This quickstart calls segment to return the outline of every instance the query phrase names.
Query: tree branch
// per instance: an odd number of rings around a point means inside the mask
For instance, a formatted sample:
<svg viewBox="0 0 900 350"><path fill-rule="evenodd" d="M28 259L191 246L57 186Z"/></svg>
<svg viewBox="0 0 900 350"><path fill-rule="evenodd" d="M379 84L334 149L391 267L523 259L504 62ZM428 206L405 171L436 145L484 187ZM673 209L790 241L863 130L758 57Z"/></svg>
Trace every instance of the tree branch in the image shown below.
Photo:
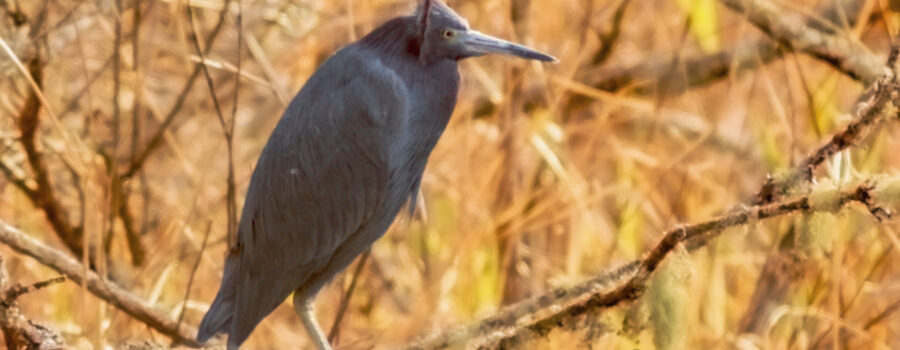
<svg viewBox="0 0 900 350"><path fill-rule="evenodd" d="M30 256L45 265L57 271L76 283L84 285L91 293L115 306L139 321L144 323L163 334L182 344L193 347L202 346L195 340L196 329L186 325L177 326L175 321L163 312L159 311L142 299L114 283L103 279L93 271L84 269L80 263L69 256L50 247L0 220L0 241L6 244L18 252Z"/></svg>
<svg viewBox="0 0 900 350"><path fill-rule="evenodd" d="M900 45L895 45L891 48L886 67L882 66L887 73L877 80L864 95L865 101L861 102L857 117L841 131L834 135L828 143L818 149L782 176L769 178L753 198L753 204L768 203L785 194L799 184L808 184L812 179L814 170L826 160L835 154L866 139L886 117L885 111L889 103L898 98L898 82L894 69L900 50Z"/></svg>
<svg viewBox="0 0 900 350"><path fill-rule="evenodd" d="M775 40L785 46L810 55L825 62L854 79L861 81L865 84L871 84L883 74L883 64L865 46L848 36L839 34L829 34L813 29L805 22L785 16L782 10L775 7L771 2L763 0L719 0L726 6L737 12L745 15L747 20Z"/></svg>
<svg viewBox="0 0 900 350"><path fill-rule="evenodd" d="M44 213L47 220L57 235L72 253L80 257L84 251L82 235L82 228L72 226L68 220L66 213L59 202L50 179L50 174L42 153L38 149L38 139L37 134L40 127L40 113L41 103L35 90L30 90L17 119L17 125L21 133L19 141L25 153L27 162L34 173L34 179L37 186L32 190L25 190L20 186L34 206L40 208ZM40 88L43 83L43 69L40 54L36 52L34 56L27 62L29 73Z"/></svg>
<svg viewBox="0 0 900 350"><path fill-rule="evenodd" d="M496 343L499 348L507 348L538 335L546 335L553 329L561 327L571 320L590 311L617 306L629 301L633 301L642 296L650 276L662 262L664 258L678 246L694 238L702 236L707 240L718 235L726 229L746 224L752 221L776 217L797 212L837 210L852 202L857 202L866 206L872 214L878 217L880 211L871 208L879 208L872 202L874 186L870 183L865 183L854 188L839 193L837 203L817 203L807 196L787 201L755 206L722 216L716 219L673 229L665 233L659 243L641 258L637 273L625 283L610 291L593 295L587 301L574 304L549 316L516 328L512 334L498 337Z"/></svg>
<svg viewBox="0 0 900 350"><path fill-rule="evenodd" d="M17 298L27 293L64 281L65 277L59 277L26 286L18 284L10 285L9 277L6 269L5 260L0 255L0 329L8 349L59 349L62 345L62 339L58 334L48 328L33 322L21 315L17 302Z"/></svg>
<svg viewBox="0 0 900 350"><path fill-rule="evenodd" d="M679 95L692 88L707 85L726 77L734 71L749 70L767 64L783 55L783 50L767 39L740 44L733 48L710 54L703 54L680 58L676 55L671 57L649 59L634 65L625 66L619 65L600 67L586 73L584 79L590 85L602 90L613 91L632 86L636 88L636 92L641 94L664 93L668 96ZM673 68L684 70L684 74L678 74L685 79L667 79L661 82L658 78L670 75Z"/></svg>
<svg viewBox="0 0 900 350"><path fill-rule="evenodd" d="M552 310L560 309L576 301L588 298L592 295L610 289L635 275L639 266L639 261L635 261L608 271L590 280L569 288L559 288L540 296L530 298L508 306L472 325L460 327L429 336L422 340L406 346L402 349L414 350L456 348L460 346L462 342L479 343L485 343L478 340L489 336L493 333L539 315L546 314Z"/></svg>
<svg viewBox="0 0 900 350"><path fill-rule="evenodd" d="M456 348L461 340L481 348L513 348L525 341L548 334L551 330L565 326L577 317L592 311L613 307L638 299L646 289L648 279L669 253L681 244L701 236L708 240L727 229L747 224L753 221L781 216L797 212L839 209L852 202L862 203L874 215L884 211L873 202L875 186L871 181L837 193L837 204L831 202L817 203L807 196L786 201L750 207L704 222L674 228L665 233L655 247L645 254L642 259L623 268L616 274L605 276L606 282L601 288L587 287L595 281L580 285L572 290L586 291L590 295L568 304L565 296L573 293L559 291L542 296L539 300L555 300L563 302L545 302L544 305L556 305L555 310L536 309L504 320L494 316L480 322L478 327L439 335L406 348L407 350ZM608 283L622 280L622 274L627 281L610 288Z"/></svg>

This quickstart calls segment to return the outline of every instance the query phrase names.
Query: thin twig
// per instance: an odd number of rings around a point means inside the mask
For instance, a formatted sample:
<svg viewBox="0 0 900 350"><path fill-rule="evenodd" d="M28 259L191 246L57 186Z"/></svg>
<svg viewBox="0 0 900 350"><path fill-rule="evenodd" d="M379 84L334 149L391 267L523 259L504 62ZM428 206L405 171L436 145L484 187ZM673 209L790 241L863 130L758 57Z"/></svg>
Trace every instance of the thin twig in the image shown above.
<svg viewBox="0 0 900 350"><path fill-rule="evenodd" d="M897 300L877 315L868 321L862 329L867 330L890 317L896 311L900 310L900 300Z"/></svg>
<svg viewBox="0 0 900 350"><path fill-rule="evenodd" d="M371 249L367 249L359 258L349 286L342 298L334 321L328 335L329 344L330 343L336 346L335 341L339 335L340 325L345 314L349 306L349 302L357 284L359 278L371 253Z"/></svg>
<svg viewBox="0 0 900 350"><path fill-rule="evenodd" d="M113 67L113 94L112 137L112 143L110 152L112 155L113 164L111 172L115 172L118 147L120 142L121 132L120 118L121 114L120 100L121 80L121 56L122 34L122 0L115 0L115 17ZM115 210L110 210L110 216L114 216Z"/></svg>
<svg viewBox="0 0 900 350"><path fill-rule="evenodd" d="M34 44L35 48L33 56L28 59L29 66L26 70L25 66L2 37L0 37L0 46L13 63L26 79L31 90L28 98L34 97L43 107L53 126L62 136L63 141L70 147L75 143L81 144L81 141L71 136L69 130L63 127L42 90L42 76L35 77L32 73L33 63L37 63L39 68L42 59L40 46L35 38ZM37 37L37 33L46 21L48 10L49 1L45 1L34 23L31 24L30 35L33 38ZM27 18L19 10L18 14L27 22Z"/></svg>
<svg viewBox="0 0 900 350"><path fill-rule="evenodd" d="M134 75L136 76L135 82L134 91L140 91L142 79L141 77L139 48L141 47L139 31L142 19L142 16L140 0L134 0L134 8L133 27L131 35L132 47L132 58ZM137 152L138 145L141 135L141 102L142 94L137 93L132 107L132 115L130 160L133 160Z"/></svg>
<svg viewBox="0 0 900 350"><path fill-rule="evenodd" d="M137 228L134 218L129 205L130 190L126 189L122 184L116 184L114 193L119 197L114 201L118 204L113 213L121 219L127 243L132 259L132 265L137 266L142 265L146 255L146 251L140 237L142 229ZM139 77L134 80L134 91L140 91L141 87L140 71L139 40L139 30L141 22L141 13L140 0L135 0L134 6L133 27L131 34L132 46L132 57L134 76ZM134 98L132 109L130 155L129 160L133 160L137 152L138 143L141 137L141 94L137 93ZM113 165L110 177L120 182L117 172L118 167ZM118 158L116 156L114 164L118 164Z"/></svg>
<svg viewBox="0 0 900 350"><path fill-rule="evenodd" d="M153 152L162 145L165 133L169 126L173 123L176 116L183 106L196 80L199 76L204 66L203 62L198 62L191 73L177 97L175 103L166 115L162 123L150 139L144 149L138 153L130 163L127 169L122 173L121 178L125 179L133 177L144 165L146 161ZM205 40L206 46L203 51L201 56L204 57L208 55L212 48L214 42L220 33L230 6L231 0L225 0L216 25Z"/></svg>
<svg viewBox="0 0 900 350"><path fill-rule="evenodd" d="M592 55L590 62L591 66L603 65L611 55L621 34L621 29L626 9L630 1L626 0L620 0L615 6L616 6L610 21L610 29L599 34L598 37L601 47ZM587 15L592 16L589 12Z"/></svg>
<svg viewBox="0 0 900 350"><path fill-rule="evenodd" d="M209 91L213 101L217 116L223 131L223 136L226 142L229 170L226 182L227 189L226 194L227 199L226 203L227 215L227 239L229 244L234 244L236 241L237 215L236 204L236 188L234 174L233 149L233 136L237 103L237 95L239 90L240 70L240 45L241 41L239 37L238 42L238 71L235 77L237 82L235 88L235 98L232 111L232 118L230 122L226 121L222 111L221 105L216 93L213 81L204 55L197 40L193 41L195 46ZM199 38L196 31L193 12L189 3L187 9L188 16L192 33L195 38ZM238 24L240 33L240 22ZM237 19L240 21L240 14Z"/></svg>
<svg viewBox="0 0 900 350"><path fill-rule="evenodd" d="M196 29L195 19L190 1L185 5L192 36L195 40L190 40L194 43L194 47L200 60L199 64L201 68L213 101L213 104L219 121L227 137L228 129L227 124L224 118L220 102L215 91L215 87L205 59L206 54L203 51L200 46L200 37Z"/></svg>
<svg viewBox="0 0 900 350"><path fill-rule="evenodd" d="M0 160L0 172L2 172L8 181L25 194L29 198L36 196L35 190L28 186L26 179L16 175L15 171L8 165L4 161Z"/></svg>
<svg viewBox="0 0 900 350"><path fill-rule="evenodd" d="M238 28L237 55L234 94L231 115L231 121L226 137L228 156L228 175L226 180L227 184L227 205L226 203L228 218L228 244L235 244L237 241L237 226L236 183L233 151L237 109L239 100L240 80L242 68L242 64L243 22L243 12L241 1L238 1L238 11L236 24Z"/></svg>
<svg viewBox="0 0 900 350"><path fill-rule="evenodd" d="M133 266L138 266L142 265L146 257L146 250L141 240L140 232L136 226L134 217L129 207L128 202L129 196L121 184L115 186L121 190L113 193L119 198L115 200L116 207L112 208L114 211L114 215L120 218L123 226L127 245L132 258L132 262Z"/></svg>
<svg viewBox="0 0 900 350"><path fill-rule="evenodd" d="M212 221L208 221L207 225L202 243L195 262L191 270L182 305L183 305L179 314L176 324L176 329L180 328L186 309L187 302L189 299L196 272L198 269L207 245L212 226Z"/></svg>
<svg viewBox="0 0 900 350"><path fill-rule="evenodd" d="M59 119L64 119L68 113L74 111L78 106L81 99L85 95L89 95L89 101L90 99L90 88L106 71L112 64L114 59L115 53L113 53L106 59L101 67L92 75L88 76L88 73L86 63L84 63L85 84L70 100L65 109L60 112L58 116ZM138 17L135 18L135 28L125 36L135 37L138 26L146 17ZM147 13L151 11L157 2L150 2L146 9ZM78 23L72 25L76 28L76 33L78 33ZM81 57L86 57L83 53ZM135 60L135 64L137 64L138 60ZM136 42L135 47L139 46Z"/></svg>
<svg viewBox="0 0 900 350"><path fill-rule="evenodd" d="M128 195L118 175L119 151L121 140L121 112L120 101L121 79L121 47L123 38L122 29L122 15L124 10L122 0L116 0L116 12L113 63L113 105L112 128L112 140L111 149L107 151L110 155L108 159L110 163L107 170L110 181L109 187L110 191L107 223L106 242L110 243L115 227L115 221L117 217L122 219L128 248L132 258L132 264L140 267L145 257L144 249L133 223L134 221L128 209ZM105 244L105 252L109 254L109 244ZM133 33L137 33L137 29L133 29ZM136 141L132 139L132 147ZM135 8L140 8L137 3ZM134 44L135 48L139 45Z"/></svg>
<svg viewBox="0 0 900 350"><path fill-rule="evenodd" d="M881 267L883 263L887 261L887 258L894 249L893 245L888 245L883 251L872 265L865 277L861 280L863 281L856 290L854 294L846 304L841 308L840 317L844 318L851 308L862 294L865 287L877 269ZM810 348L819 349L830 348L830 346L822 346L820 345L831 332L834 331L834 325L830 325L829 327L819 334L816 340L812 342ZM868 331L869 326L873 325L872 320L878 320L880 316L877 316L869 321L863 329Z"/></svg>
<svg viewBox="0 0 900 350"><path fill-rule="evenodd" d="M3 293L2 298L0 298L0 303L1 303L8 307L12 303L17 300L17 298L25 294L30 293L49 286L60 283L65 282L65 276L59 276L47 280L34 283L30 285L24 286L18 284L8 287Z"/></svg>

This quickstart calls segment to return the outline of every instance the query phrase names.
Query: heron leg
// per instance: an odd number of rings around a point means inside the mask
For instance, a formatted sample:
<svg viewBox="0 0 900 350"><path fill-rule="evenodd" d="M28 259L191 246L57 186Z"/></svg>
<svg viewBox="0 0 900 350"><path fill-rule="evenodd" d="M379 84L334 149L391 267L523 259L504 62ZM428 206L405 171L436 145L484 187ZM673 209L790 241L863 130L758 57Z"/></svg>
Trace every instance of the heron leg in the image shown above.
<svg viewBox="0 0 900 350"><path fill-rule="evenodd" d="M293 299L294 309L299 316L307 333L315 345L318 350L333 350L325 334L320 327L314 313L313 298L305 296L300 291L295 291Z"/></svg>

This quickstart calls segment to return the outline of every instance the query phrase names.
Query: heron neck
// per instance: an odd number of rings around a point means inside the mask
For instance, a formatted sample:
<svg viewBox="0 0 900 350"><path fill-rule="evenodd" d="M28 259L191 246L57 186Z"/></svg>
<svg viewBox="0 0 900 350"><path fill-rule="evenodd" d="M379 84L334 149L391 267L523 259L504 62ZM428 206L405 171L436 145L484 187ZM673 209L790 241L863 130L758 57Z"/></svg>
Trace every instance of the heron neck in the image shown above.
<svg viewBox="0 0 900 350"><path fill-rule="evenodd" d="M418 43L415 43L415 19L408 16L406 17L397 17L383 24L375 29L360 40L359 44L391 55L404 54L409 54L418 55L419 47Z"/></svg>
<svg viewBox="0 0 900 350"><path fill-rule="evenodd" d="M424 62L430 63L437 58L421 50L422 46L419 38L417 18L413 16L404 16L395 18L383 24L361 39L359 44L387 54L391 56L404 56L413 60L420 60L420 55L425 55Z"/></svg>

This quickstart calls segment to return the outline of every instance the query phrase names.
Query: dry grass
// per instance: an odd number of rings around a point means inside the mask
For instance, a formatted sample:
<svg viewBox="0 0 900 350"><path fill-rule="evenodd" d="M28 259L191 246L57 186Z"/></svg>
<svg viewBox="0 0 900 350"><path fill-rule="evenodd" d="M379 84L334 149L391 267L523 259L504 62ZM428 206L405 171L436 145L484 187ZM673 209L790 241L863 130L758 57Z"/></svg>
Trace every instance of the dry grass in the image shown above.
<svg viewBox="0 0 900 350"><path fill-rule="evenodd" d="M636 258L673 225L710 218L749 198L768 175L785 169L843 125L863 85L804 55L788 54L759 69L737 71L712 84L672 95L639 93L661 80L685 78L678 65L655 81L637 81L612 94L581 85L599 67L633 64L661 57L702 55L765 37L740 17L710 0L714 11L688 10L690 1L631 1L611 56L603 62L590 62L600 46L597 35L609 31L618 0L483 0L449 2L480 31L526 43L560 58L560 65L544 65L495 57L474 59L462 63L463 85L454 118L432 156L422 185L428 220L400 218L386 236L375 244L339 333L341 349L363 349L382 344L399 345L436 330L473 321L504 304L560 286L566 286ZM120 143L114 148L113 67L100 71L115 49L115 1L88 2L52 0L41 44L46 63L40 140L58 197L74 224L84 211L84 228L104 271L176 318L184 308L184 323L197 324L218 289L226 246L228 157L221 127L205 81L198 80L155 153L139 174L125 182L129 207L147 256L141 266L133 267L122 220L109 227L112 178L99 151L114 152L115 166L124 171L136 149L141 151L171 108L197 60L183 0L143 1L138 41L127 35L135 29L134 1L124 1L119 100ZM805 348L811 346L900 347L900 325L895 314L875 318L899 299L897 222L878 223L863 210L851 209L818 222L794 216L735 229L686 258L690 267L683 319L687 347ZM384 0L326 1L242 1L244 43L239 54L235 5L207 60L226 119L237 103L234 159L238 209L259 153L288 100L324 58L392 16L411 13L414 1ZM25 316L53 324L75 348L99 348L133 339L165 339L69 282L21 297ZM760 306L752 304L759 274L786 236L806 229L827 239L816 255L802 246L789 250L803 257L785 293L765 316L762 329L742 329L743 321ZM558 331L533 348L643 348L653 346L652 333L646 324L615 332L637 313L622 307L594 318L613 332ZM821 181L844 181L849 177L898 173L900 128L890 123L873 138L830 164ZM0 159L31 176L17 141L16 118L30 87L6 56L0 60L0 135L4 143ZM43 216L16 188L1 180L0 218L64 249ZM260 324L245 347L265 349L308 343L291 306L284 304ZM886 27L897 27L897 13L889 11L857 29L841 27L883 57L890 40ZM8 258L13 280L32 282L55 276L39 264L2 247L0 254ZM351 276L345 272L321 293L316 303L327 331ZM0 26L0 36L22 58L33 54L27 26L17 28L7 16ZM191 0L201 38L213 29L222 0ZM202 254L188 301L183 298L209 223L209 242ZM804 1L787 7L810 15L830 1ZM45 2L18 0L32 21ZM519 23L513 23L510 7L529 3ZM238 56L242 75L238 100L233 100ZM688 133L680 125L698 123L702 134ZM573 106L575 96L590 97L589 103ZM480 109L486 99L497 104L490 111ZM100 249L111 229L110 251ZM87 90L84 83L100 72ZM74 181L66 163L79 175ZM60 120L54 126L49 110Z"/></svg>

